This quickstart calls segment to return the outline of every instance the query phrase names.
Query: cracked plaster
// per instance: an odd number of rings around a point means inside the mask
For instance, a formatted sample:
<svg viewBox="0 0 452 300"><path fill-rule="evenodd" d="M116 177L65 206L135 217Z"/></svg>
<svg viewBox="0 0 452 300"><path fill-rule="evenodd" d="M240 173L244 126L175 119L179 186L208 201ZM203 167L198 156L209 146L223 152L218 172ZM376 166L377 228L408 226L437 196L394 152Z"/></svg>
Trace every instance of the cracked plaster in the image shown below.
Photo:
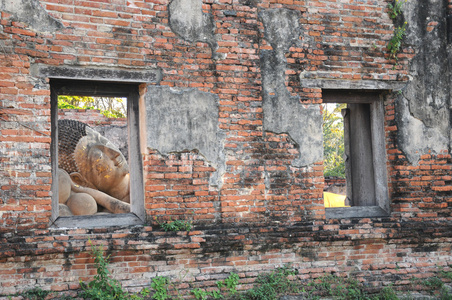
<svg viewBox="0 0 452 300"><path fill-rule="evenodd" d="M318 104L301 105L299 97L291 96L285 84L285 72L287 68L287 61L284 55L293 44L299 43L299 38L302 33L302 28L299 23L300 11L286 9L271 9L262 11L259 15L264 25L264 37L272 46L274 50L261 50L261 57L264 97L263 95L264 130L277 133L286 133L296 142L300 155L292 162L293 166L300 167L307 166L323 159L323 145L322 118L320 112L320 108Z"/></svg>
<svg viewBox="0 0 452 300"><path fill-rule="evenodd" d="M421 155L428 153L437 154L449 148L450 128L450 100L451 96L450 87L451 80L449 55L447 49L447 29L446 2L437 0L424 0L420 1L409 1L404 3L403 12L408 25L405 43L415 48L416 54L410 64L410 75L412 79L405 88L402 95L397 98L396 105L398 132L398 142L401 149L412 164L417 165ZM431 21L439 22L435 27L429 30L429 25Z"/></svg>
<svg viewBox="0 0 452 300"><path fill-rule="evenodd" d="M174 32L189 42L193 43L198 41L208 43L212 49L213 54L217 46L214 34L215 29L213 19L211 14L202 13L202 0L172 0L168 6L169 14L169 24L173 32Z"/></svg>
<svg viewBox="0 0 452 300"><path fill-rule="evenodd" d="M53 32L63 27L62 23L51 16L41 5L38 0L0 0L0 10L8 12L12 14L17 21L29 24L32 29L42 32Z"/></svg>
<svg viewBox="0 0 452 300"><path fill-rule="evenodd" d="M202 92L196 89L177 89L161 86L148 86L146 97L147 131L147 146L157 150L163 155L167 155L171 153L197 150L202 155L211 163L216 170L210 179L210 185L221 185L221 177L225 169L224 142L225 135L219 128L218 113L219 115L218 102L218 96L210 93Z"/></svg>

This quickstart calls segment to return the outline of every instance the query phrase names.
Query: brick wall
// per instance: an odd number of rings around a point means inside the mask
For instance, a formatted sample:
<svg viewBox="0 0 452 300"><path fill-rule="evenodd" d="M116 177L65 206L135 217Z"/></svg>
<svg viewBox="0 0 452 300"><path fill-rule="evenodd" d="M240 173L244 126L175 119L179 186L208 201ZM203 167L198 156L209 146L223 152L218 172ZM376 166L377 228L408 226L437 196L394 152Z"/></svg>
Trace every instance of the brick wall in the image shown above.
<svg viewBox="0 0 452 300"><path fill-rule="evenodd" d="M58 119L70 119L77 120L86 124L92 127L115 126L124 127L122 126L127 126L127 118L109 118L101 114L99 110L91 109L58 109Z"/></svg>
<svg viewBox="0 0 452 300"><path fill-rule="evenodd" d="M346 195L346 180L345 178L333 177L325 177L324 180L324 191L339 194Z"/></svg>
<svg viewBox="0 0 452 300"><path fill-rule="evenodd" d="M112 274L131 290L148 286L151 278L161 275L180 280L182 293L196 286L213 286L218 278L223 278L233 271L240 275L243 288L252 283L258 273L289 263L299 270L301 279L315 278L330 272L344 272L373 287L392 283L399 289L409 289L409 277L430 277L438 267L451 265L451 162L448 146L438 149L422 149L419 162L411 162L401 145L400 131L404 124L398 121L400 94L396 92L385 95L385 125L391 212L389 216L378 218L326 219L322 199L324 184L322 161L298 168L292 163L299 155L299 146L288 133L264 131L263 95L267 93L262 74L264 52L275 48L264 34L265 29L260 14L264 11L281 9L299 12L300 37L283 53L286 63L277 65L288 93L300 105L308 106L322 102L322 88L302 86L302 79L395 82L406 82L415 72L409 68L419 48L404 45L397 61L390 59L385 47L395 27L386 12L387 1L340 2L327 0L299 1L285 0L269 1L203 0L202 13L210 15L214 25L213 42L190 41L171 30L167 0L135 1L39 1L47 13L42 16L42 24L61 24L38 28L12 8L2 7L0 39L0 184L0 296L17 293L37 285L45 289L75 293L79 288L79 279L90 279L95 273L90 243L104 246L112 261ZM117 226L89 229L51 228L51 152L50 82L33 74L32 66L43 65L143 70L160 69L163 75L159 85L177 89L194 88L217 96L219 129L224 133L225 170L221 177L221 185L212 185L209 180L216 170L203 154L193 149L165 155L149 147L143 157L147 223L141 226ZM163 232L156 223L170 219L192 220L194 227L191 232Z"/></svg>

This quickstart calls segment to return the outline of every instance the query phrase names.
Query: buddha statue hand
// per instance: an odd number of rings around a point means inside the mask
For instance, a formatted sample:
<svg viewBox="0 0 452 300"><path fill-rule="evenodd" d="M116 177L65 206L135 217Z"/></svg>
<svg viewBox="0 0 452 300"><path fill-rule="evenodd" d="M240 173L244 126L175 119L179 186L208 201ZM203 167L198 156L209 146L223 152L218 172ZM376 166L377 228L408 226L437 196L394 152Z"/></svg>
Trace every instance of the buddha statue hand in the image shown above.
<svg viewBox="0 0 452 300"><path fill-rule="evenodd" d="M71 191L78 193L85 193L91 196L95 199L96 203L104 207L109 211L116 214L119 213L130 213L130 204L122 201L111 196L103 192L87 187L83 187L76 184L72 182L71 185Z"/></svg>

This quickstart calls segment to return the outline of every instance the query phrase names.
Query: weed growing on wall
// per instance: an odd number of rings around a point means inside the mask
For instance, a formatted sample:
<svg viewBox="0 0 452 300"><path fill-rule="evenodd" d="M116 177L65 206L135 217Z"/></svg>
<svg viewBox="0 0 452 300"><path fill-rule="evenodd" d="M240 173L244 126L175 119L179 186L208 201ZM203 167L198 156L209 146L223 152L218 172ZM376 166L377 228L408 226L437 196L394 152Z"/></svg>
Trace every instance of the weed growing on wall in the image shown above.
<svg viewBox="0 0 452 300"><path fill-rule="evenodd" d="M239 281L239 277L236 273L231 273L227 278L222 281L216 281L217 289L215 290L208 291L198 288L194 288L191 292L197 300L206 300L210 298L217 299L222 299L226 297L231 297L237 294L237 286Z"/></svg>
<svg viewBox="0 0 452 300"><path fill-rule="evenodd" d="M377 299L386 300L398 300L399 298L396 293L392 287L393 286L386 286L388 287L384 287L380 292L378 296L376 296Z"/></svg>
<svg viewBox="0 0 452 300"><path fill-rule="evenodd" d="M24 299L35 300L42 300L44 299L49 295L53 293L51 291L43 290L39 287L35 287L33 288L28 290L21 294L21 295Z"/></svg>
<svg viewBox="0 0 452 300"><path fill-rule="evenodd" d="M392 3L390 3L387 5L388 11L388 13L391 19L396 19L398 15L400 15L402 12L402 6L403 2L398 0L396 0ZM406 3L406 0L405 1Z"/></svg>
<svg viewBox="0 0 452 300"><path fill-rule="evenodd" d="M156 221L163 230L168 231L189 231L192 229L192 225L191 221L178 220L172 221L170 218L170 221L165 223L166 222L159 222L156 217L155 219Z"/></svg>
<svg viewBox="0 0 452 300"><path fill-rule="evenodd" d="M401 47L403 39L406 33L406 28L407 22L405 22L402 26L399 27L395 27L394 31L394 35L388 43L387 48L390 53L390 57L396 59Z"/></svg>
<svg viewBox="0 0 452 300"><path fill-rule="evenodd" d="M404 22L402 26L394 26L394 32L393 36L390 40L387 45L387 49L390 55L389 58L397 59L397 55L400 51L403 39L406 33L407 22ZM401 16L403 12L402 9L403 2L399 0L395 0L394 2L387 5L389 17L395 22L399 16ZM404 2L408 2L406 0Z"/></svg>
<svg viewBox="0 0 452 300"><path fill-rule="evenodd" d="M452 271L445 272L443 268L439 268L439 272L437 272L436 276L431 277L423 279L416 279L412 280L412 284L420 285L427 289L430 293L430 294L434 296L438 299L445 299L449 300L452 299L452 292L451 288L446 286L443 281L443 279L450 280L452 279ZM449 265L451 269L452 265Z"/></svg>
<svg viewBox="0 0 452 300"><path fill-rule="evenodd" d="M297 285L290 280L289 275L298 275L298 270L290 268L289 266L282 267L284 268L279 268L271 273L259 275L257 279L254 287L246 292L241 299L252 300L271 300L278 299L278 296L287 293L295 293L299 292Z"/></svg>
<svg viewBox="0 0 452 300"><path fill-rule="evenodd" d="M91 282L87 283L80 281L80 285L82 289L81 297L85 299L98 300L126 300L130 299L135 300L140 300L149 295L149 289L143 289L140 293L134 294L130 294L123 290L120 282L110 277L110 273L107 267L109 263L108 261L109 257L104 257L104 252L102 247L97 247L93 246L92 251L93 255L95 258L95 263L97 271L97 274Z"/></svg>
<svg viewBox="0 0 452 300"><path fill-rule="evenodd" d="M223 284L226 288L230 295L235 295L237 292L237 286L239 282L239 278L238 274L232 273L223 281Z"/></svg>
<svg viewBox="0 0 452 300"><path fill-rule="evenodd" d="M440 267L439 270L439 277L447 279L452 280L452 271L445 271L444 268ZM448 266L451 267L452 267L452 265Z"/></svg>
<svg viewBox="0 0 452 300"><path fill-rule="evenodd" d="M357 280L346 278L338 277L340 276L329 274L331 275L326 275L320 278L317 282L313 282L308 285L311 287L310 291L310 295L314 295L314 293L320 294L326 296L331 296L337 299L364 299L368 298L365 292L360 285Z"/></svg>
<svg viewBox="0 0 452 300"><path fill-rule="evenodd" d="M170 282L169 278L161 276L156 276L158 277L153 278L151 284L151 288L156 292L152 295L152 299L161 300L171 299L170 298L170 294L169 296L168 290Z"/></svg>

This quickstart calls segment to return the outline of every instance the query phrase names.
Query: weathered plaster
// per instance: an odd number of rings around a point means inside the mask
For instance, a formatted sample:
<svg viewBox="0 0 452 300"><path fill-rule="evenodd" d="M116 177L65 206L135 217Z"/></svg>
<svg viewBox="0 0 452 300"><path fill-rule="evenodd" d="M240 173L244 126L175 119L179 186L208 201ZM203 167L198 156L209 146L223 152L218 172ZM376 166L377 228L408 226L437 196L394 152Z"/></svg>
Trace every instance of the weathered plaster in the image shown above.
<svg viewBox="0 0 452 300"><path fill-rule="evenodd" d="M173 32L179 35L184 39L192 43L197 41L208 43L211 47L213 53L216 47L216 42L214 38L214 24L212 15L203 13L202 8L202 0L172 0L168 6L169 12L169 24Z"/></svg>
<svg viewBox="0 0 452 300"><path fill-rule="evenodd" d="M431 152L434 153L440 153L441 150L447 149L448 143L449 142L448 137L441 132L439 128L426 126L424 122L412 116L409 111L408 100L403 97L399 97L397 108L397 122L403 125L398 127L398 141L409 161L414 164L417 164L420 158L420 155Z"/></svg>
<svg viewBox="0 0 452 300"><path fill-rule="evenodd" d="M297 144L300 154L299 158L293 161L293 165L298 167L310 165L323 159L322 128L322 120L319 105L315 104L304 105L300 103L299 98L290 95L285 83L285 74L287 62L284 55L289 49L291 45L297 43L302 32L299 22L300 12L287 9L272 9L263 11L259 15L264 25L264 37L272 46L274 50L261 50L261 61L263 81L263 92L264 130L279 133L287 133Z"/></svg>
<svg viewBox="0 0 452 300"><path fill-rule="evenodd" d="M0 10L8 12L12 14L17 21L29 24L34 30L45 32L52 32L61 28L63 28L63 24L59 21L50 16L44 8L40 4L38 0L0 0Z"/></svg>
<svg viewBox="0 0 452 300"><path fill-rule="evenodd" d="M197 150L216 168L216 172L211 177L211 184L216 185L220 185L220 178L223 173L225 168L224 145L224 134L220 131L218 121L218 98L216 95L193 89L176 90L168 87L158 86L149 86L146 94L147 134L147 147L155 149L164 155L174 152Z"/></svg>
<svg viewBox="0 0 452 300"><path fill-rule="evenodd" d="M450 112L449 108L451 95L450 88L451 80L449 70L447 43L447 27L446 2L438 0L424 0L420 1L409 1L404 4L404 16L408 24L405 42L415 48L416 54L410 65L410 74L413 78L396 102L398 129L398 141L400 147L412 164L417 164L421 154L426 154L429 148L433 153L449 149ZM429 26L433 26L433 30L428 30Z"/></svg>
<svg viewBox="0 0 452 300"><path fill-rule="evenodd" d="M450 74L452 70L452 14L449 14L447 18L447 32L448 38L447 40L448 44L446 50L447 48L448 62L448 74L447 72L449 79L449 86L452 87L452 75ZM450 144L449 145L449 149L452 149L452 125L449 132L449 140ZM449 103L449 108L452 104L452 100L450 100ZM451 97L449 98L452 98L452 94Z"/></svg>

